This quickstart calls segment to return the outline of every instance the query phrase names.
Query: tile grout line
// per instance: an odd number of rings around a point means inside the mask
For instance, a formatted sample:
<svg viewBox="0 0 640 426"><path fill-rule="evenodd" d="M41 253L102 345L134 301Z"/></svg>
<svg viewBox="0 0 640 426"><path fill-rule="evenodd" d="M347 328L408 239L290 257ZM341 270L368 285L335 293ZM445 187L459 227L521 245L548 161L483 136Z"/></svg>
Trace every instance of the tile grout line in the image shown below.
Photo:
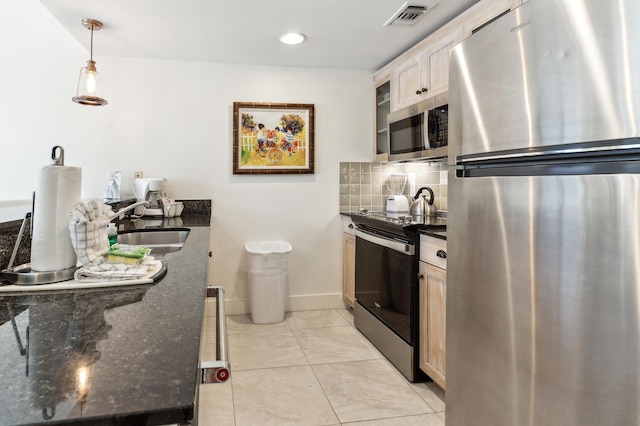
<svg viewBox="0 0 640 426"><path fill-rule="evenodd" d="M334 406L327 394L326 390L321 381L317 375L316 371L311 363L310 363L306 353L302 347L298 337L292 329L294 336L307 360L309 366L314 378L320 387L325 398L331 408L332 411L339 424L342 425L343 423L338 415ZM317 328L329 328L327 327L314 327ZM345 322L349 325L347 320L345 318ZM335 311L340 315L340 312ZM307 328L313 328L312 326Z"/></svg>
<svg viewBox="0 0 640 426"><path fill-rule="evenodd" d="M290 332L303 355L306 364L292 365L293 366L286 365L275 367L267 367L243 370L239 371L250 371L271 370L283 368L300 367L308 366L310 369L314 378L319 386L335 417L340 425L344 424L340 419L333 404L332 403L323 384L318 376L315 366L345 364L363 361L374 361L379 359L365 360L356 360L332 362L325 362L318 364L312 364L307 353L303 348L301 341L295 330L316 329L324 329L336 327L350 327L357 332L359 337L364 340L366 344L377 351L377 348L362 335L352 322L351 318L347 318L348 309L343 312L339 309L332 309L331 311L340 316L347 324L341 324L331 325L329 319L325 318L321 326L307 326L307 324L316 324L312 321L308 321L306 324L304 316L300 321L301 327L295 328L291 325L297 323L291 317L283 319L287 324L286 329L278 330L284 332ZM413 416L426 415L435 415L440 421L444 422L443 416L445 411L436 411L432 405L419 393L415 385L423 385L410 382L400 375L407 386L413 389L414 393L432 412L417 414L409 414L398 416L396 418L409 418ZM237 420L238 416L235 397L234 375L232 370L230 381L231 400L233 416L233 424L238 426ZM436 398L440 399L440 396L426 385L426 391L433 393ZM255 329L248 327L247 333L255 332ZM386 361L387 365L390 365L387 359L383 357L378 360ZM233 354L230 354L230 360L233 360ZM237 332L241 335L245 330ZM388 418L384 417L379 420ZM395 417L387 417L390 419Z"/></svg>

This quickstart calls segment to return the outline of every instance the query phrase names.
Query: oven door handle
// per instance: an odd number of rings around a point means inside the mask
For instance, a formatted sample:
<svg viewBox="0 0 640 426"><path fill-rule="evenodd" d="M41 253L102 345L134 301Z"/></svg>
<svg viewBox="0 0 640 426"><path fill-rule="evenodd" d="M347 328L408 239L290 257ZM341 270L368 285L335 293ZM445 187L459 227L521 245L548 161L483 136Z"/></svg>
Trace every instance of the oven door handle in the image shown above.
<svg viewBox="0 0 640 426"><path fill-rule="evenodd" d="M358 228L356 228L355 232L355 236L375 244L380 245L398 252L411 256L415 254L415 245L390 239L376 234L374 234Z"/></svg>

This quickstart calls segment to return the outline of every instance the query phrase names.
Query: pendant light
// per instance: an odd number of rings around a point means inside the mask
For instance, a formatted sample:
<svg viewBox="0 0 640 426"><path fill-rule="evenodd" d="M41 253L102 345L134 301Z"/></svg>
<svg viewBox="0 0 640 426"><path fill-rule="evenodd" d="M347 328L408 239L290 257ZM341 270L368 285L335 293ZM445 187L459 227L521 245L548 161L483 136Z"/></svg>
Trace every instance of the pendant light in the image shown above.
<svg viewBox="0 0 640 426"><path fill-rule="evenodd" d="M87 61L87 67L81 68L78 81L76 96L71 99L75 102L83 105L98 106L107 105L107 101L99 96L99 74L96 69L96 64L93 60L93 32L101 29L104 25L99 21L87 18L82 20L83 26L91 31L91 37L90 60Z"/></svg>

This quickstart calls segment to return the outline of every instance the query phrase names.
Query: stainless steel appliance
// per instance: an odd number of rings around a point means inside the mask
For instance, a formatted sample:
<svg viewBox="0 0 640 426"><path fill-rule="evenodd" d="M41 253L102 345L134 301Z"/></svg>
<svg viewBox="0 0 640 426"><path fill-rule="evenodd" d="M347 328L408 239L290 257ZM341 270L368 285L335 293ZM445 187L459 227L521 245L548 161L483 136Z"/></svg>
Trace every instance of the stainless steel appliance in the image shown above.
<svg viewBox="0 0 640 426"><path fill-rule="evenodd" d="M403 161L430 158L442 158L447 156L448 132L448 94L444 93L424 100L406 108L393 112L387 116L388 130L388 143L389 161Z"/></svg>
<svg viewBox="0 0 640 426"><path fill-rule="evenodd" d="M356 326L387 358L408 380L415 381L423 380L426 376L419 370L417 348L418 326L417 272L419 255L418 229L442 229L446 227L446 218L430 218L429 223L413 221L410 216L367 213L351 215L356 227L356 257L354 322Z"/></svg>
<svg viewBox="0 0 640 426"><path fill-rule="evenodd" d="M437 208L434 202L435 197L432 189L428 187L421 187L416 193L411 204L410 210L410 214L414 217L419 218L429 217L433 217L437 216ZM422 191L427 190L430 196L429 200L426 199L426 195Z"/></svg>
<svg viewBox="0 0 640 426"><path fill-rule="evenodd" d="M640 27L631 19L640 15L640 2L531 0L454 47L450 57L450 164L456 168L449 173L448 190L447 372L447 426L546 425L640 425L640 203L640 51L635 44L640 38Z"/></svg>

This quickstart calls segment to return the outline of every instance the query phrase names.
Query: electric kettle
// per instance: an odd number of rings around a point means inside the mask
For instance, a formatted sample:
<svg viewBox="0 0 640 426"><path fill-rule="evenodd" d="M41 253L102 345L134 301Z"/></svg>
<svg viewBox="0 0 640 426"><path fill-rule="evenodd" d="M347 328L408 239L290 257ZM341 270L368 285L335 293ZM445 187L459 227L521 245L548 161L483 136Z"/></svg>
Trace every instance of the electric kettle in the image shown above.
<svg viewBox="0 0 640 426"><path fill-rule="evenodd" d="M421 187L417 192L413 198L410 208L410 215L416 217L421 217L426 216L435 217L437 214L437 209L434 203L434 194L431 188L427 187ZM429 192L430 196L429 200L426 199L426 195L421 192L426 189Z"/></svg>

